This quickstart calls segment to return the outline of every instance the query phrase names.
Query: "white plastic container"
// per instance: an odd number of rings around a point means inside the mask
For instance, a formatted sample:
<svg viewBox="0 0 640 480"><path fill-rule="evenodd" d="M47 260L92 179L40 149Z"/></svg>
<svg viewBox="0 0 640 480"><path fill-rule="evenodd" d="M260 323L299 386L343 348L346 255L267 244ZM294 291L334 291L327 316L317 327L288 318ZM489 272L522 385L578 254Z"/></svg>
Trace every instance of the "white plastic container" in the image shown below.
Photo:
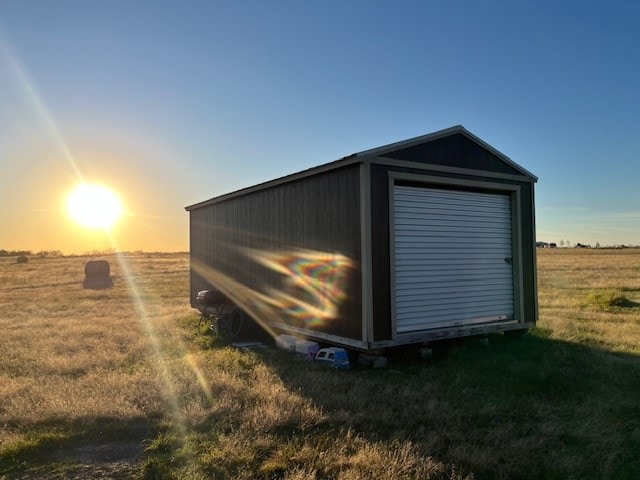
<svg viewBox="0 0 640 480"><path fill-rule="evenodd" d="M295 344L295 350L297 355L304 358L309 361L313 361L316 355L319 350L319 344L313 341L305 340L298 340Z"/></svg>
<svg viewBox="0 0 640 480"><path fill-rule="evenodd" d="M276 346L284 350L295 352L296 350L296 342L297 340L295 336L286 334L283 334L275 337Z"/></svg>

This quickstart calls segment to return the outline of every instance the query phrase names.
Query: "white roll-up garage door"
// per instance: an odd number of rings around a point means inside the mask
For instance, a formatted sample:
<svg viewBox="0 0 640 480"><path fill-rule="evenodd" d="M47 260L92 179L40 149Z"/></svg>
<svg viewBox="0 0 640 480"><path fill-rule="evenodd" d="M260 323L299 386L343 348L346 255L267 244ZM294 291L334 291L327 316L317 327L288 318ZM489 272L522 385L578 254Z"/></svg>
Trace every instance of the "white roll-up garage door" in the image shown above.
<svg viewBox="0 0 640 480"><path fill-rule="evenodd" d="M400 334L437 328L512 319L514 315L511 202L509 194L484 193L433 188L423 188L395 185L394 193L395 307L396 332Z"/></svg>

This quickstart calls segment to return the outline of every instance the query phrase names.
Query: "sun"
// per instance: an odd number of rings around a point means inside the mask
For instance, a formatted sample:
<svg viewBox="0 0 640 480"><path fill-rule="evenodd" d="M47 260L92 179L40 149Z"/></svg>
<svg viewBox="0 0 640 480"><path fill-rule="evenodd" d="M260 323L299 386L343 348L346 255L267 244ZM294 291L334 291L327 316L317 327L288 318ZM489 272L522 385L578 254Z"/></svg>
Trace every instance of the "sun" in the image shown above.
<svg viewBox="0 0 640 480"><path fill-rule="evenodd" d="M123 215L123 208L119 197L114 191L104 186L96 184L84 183L77 186L69 195L67 201L67 209L70 217L82 226L87 228L108 230L112 228L118 220Z"/></svg>

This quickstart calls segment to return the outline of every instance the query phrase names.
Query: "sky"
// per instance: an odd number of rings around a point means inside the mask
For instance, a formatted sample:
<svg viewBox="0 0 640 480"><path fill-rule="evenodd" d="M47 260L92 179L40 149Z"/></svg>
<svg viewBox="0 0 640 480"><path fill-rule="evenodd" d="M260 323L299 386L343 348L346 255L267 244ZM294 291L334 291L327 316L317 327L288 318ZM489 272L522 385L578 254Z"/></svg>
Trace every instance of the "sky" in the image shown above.
<svg viewBox="0 0 640 480"><path fill-rule="evenodd" d="M68 1L0 0L0 249L82 253L105 249L124 251L188 251L188 214L183 207L222 194L338 159L350 154L460 124L540 178L536 186L537 239L549 242L640 245L640 5L630 0L538 1L384 1L380 0L266 1ZM100 183L117 191L124 205L124 214L111 231L91 230L72 221L66 207L67 196L80 181Z"/></svg>

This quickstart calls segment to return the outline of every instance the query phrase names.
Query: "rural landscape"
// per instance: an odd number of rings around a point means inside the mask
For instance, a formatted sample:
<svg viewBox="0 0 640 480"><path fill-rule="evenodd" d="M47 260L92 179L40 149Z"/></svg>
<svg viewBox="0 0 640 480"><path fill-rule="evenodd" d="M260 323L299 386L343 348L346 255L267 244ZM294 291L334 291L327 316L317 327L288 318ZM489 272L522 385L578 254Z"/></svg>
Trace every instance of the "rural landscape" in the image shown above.
<svg viewBox="0 0 640 480"><path fill-rule="evenodd" d="M635 2L540 2L310 1L0 0L0 350L0 480L236 480L582 480L639 480L640 476L640 140L640 6Z"/></svg>
<svg viewBox="0 0 640 480"><path fill-rule="evenodd" d="M265 342L266 348L243 350L232 347L227 339L213 335L188 303L188 253L138 253L85 256L40 255L18 264L15 257L0 258L0 479L164 478L361 479L384 478L425 479L602 478L633 479L640 469L640 249L537 249L540 320L535 328L517 339L498 334L432 345L433 357L424 359L409 347L387 352L387 369L353 368L346 373L303 361ZM106 259L111 265L112 289L83 289L84 264L94 258Z"/></svg>

